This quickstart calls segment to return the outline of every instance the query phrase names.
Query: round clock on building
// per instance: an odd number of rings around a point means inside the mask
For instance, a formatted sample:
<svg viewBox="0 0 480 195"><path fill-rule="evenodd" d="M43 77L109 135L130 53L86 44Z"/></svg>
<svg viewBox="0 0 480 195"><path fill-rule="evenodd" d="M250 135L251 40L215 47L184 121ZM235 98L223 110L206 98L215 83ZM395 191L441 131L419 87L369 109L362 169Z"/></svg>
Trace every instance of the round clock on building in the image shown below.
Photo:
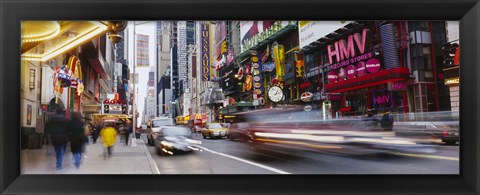
<svg viewBox="0 0 480 195"><path fill-rule="evenodd" d="M280 87L276 86L272 86L268 91L268 96L271 101L276 103L283 99L284 95L282 89Z"/></svg>

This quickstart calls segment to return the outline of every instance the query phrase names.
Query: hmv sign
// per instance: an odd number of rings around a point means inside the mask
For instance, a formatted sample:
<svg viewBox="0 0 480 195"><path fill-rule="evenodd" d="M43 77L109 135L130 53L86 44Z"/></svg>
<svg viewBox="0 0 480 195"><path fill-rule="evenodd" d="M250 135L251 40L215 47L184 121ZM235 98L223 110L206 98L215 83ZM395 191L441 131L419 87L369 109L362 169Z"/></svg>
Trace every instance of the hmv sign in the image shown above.
<svg viewBox="0 0 480 195"><path fill-rule="evenodd" d="M397 81L395 82L389 82L388 85L388 90L391 91L406 91L407 87L407 84L403 81Z"/></svg>
<svg viewBox="0 0 480 195"><path fill-rule="evenodd" d="M372 98L373 106L376 108L384 108L391 107L392 100L392 96L390 92L375 92L372 94Z"/></svg>

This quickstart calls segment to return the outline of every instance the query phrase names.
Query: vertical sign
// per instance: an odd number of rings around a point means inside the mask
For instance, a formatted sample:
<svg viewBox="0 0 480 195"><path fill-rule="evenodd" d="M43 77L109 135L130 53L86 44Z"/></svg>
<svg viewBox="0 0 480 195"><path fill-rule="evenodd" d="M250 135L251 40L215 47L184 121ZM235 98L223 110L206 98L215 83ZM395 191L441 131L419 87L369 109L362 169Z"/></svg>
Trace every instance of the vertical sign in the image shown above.
<svg viewBox="0 0 480 195"><path fill-rule="evenodd" d="M192 77L194 78L198 77L195 75L197 74L196 55L194 54L191 56L192 60L191 58L192 64Z"/></svg>
<svg viewBox="0 0 480 195"><path fill-rule="evenodd" d="M32 105L28 104L27 107L27 125L31 125L32 115Z"/></svg>
<svg viewBox="0 0 480 195"><path fill-rule="evenodd" d="M137 57L137 61L136 63L137 67L149 67L149 37L150 36L146 35L137 34L137 51L136 55Z"/></svg>
<svg viewBox="0 0 480 195"><path fill-rule="evenodd" d="M225 21L219 21L216 26L215 35L215 45L216 53L215 57L216 57L224 53L225 52L221 50L224 45L226 37L226 28Z"/></svg>
<svg viewBox="0 0 480 195"><path fill-rule="evenodd" d="M209 28L209 24L206 22L202 22L201 25L201 57L202 64L201 62L202 68L202 81L209 81L210 79L210 47L209 42L210 44Z"/></svg>

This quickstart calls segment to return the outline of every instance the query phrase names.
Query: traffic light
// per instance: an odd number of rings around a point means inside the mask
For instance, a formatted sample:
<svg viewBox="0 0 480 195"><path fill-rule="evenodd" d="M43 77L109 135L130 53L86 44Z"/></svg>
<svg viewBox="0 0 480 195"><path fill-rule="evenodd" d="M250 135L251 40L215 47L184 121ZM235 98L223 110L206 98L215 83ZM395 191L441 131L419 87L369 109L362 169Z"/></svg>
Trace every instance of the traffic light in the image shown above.
<svg viewBox="0 0 480 195"><path fill-rule="evenodd" d="M296 77L303 77L305 73L305 69L303 57L301 54L297 53L295 55L295 61L296 73Z"/></svg>
<svg viewBox="0 0 480 195"><path fill-rule="evenodd" d="M104 105L104 113L109 113L109 105Z"/></svg>
<svg viewBox="0 0 480 195"><path fill-rule="evenodd" d="M223 54L227 52L227 46L226 41L223 41L221 45L221 54Z"/></svg>
<svg viewBox="0 0 480 195"><path fill-rule="evenodd" d="M296 77L303 77L304 75L304 66L296 66Z"/></svg>
<svg viewBox="0 0 480 195"><path fill-rule="evenodd" d="M443 63L445 66L449 66L453 65L454 60L454 56L459 46L459 44L457 43L447 43L443 46L442 47L442 51Z"/></svg>

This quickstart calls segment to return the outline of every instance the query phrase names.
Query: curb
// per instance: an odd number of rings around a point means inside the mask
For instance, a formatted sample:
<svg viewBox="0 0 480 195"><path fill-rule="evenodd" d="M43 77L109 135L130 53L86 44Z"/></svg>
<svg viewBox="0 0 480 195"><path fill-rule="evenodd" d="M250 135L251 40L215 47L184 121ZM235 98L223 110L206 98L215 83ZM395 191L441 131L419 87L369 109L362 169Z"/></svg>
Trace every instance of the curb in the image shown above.
<svg viewBox="0 0 480 195"><path fill-rule="evenodd" d="M137 139L137 143L139 141L142 146L143 149L147 157L147 160L151 170L152 174L160 174L160 172L157 165L154 160L152 156L148 150L148 148L146 146L144 140L140 138L141 139Z"/></svg>

